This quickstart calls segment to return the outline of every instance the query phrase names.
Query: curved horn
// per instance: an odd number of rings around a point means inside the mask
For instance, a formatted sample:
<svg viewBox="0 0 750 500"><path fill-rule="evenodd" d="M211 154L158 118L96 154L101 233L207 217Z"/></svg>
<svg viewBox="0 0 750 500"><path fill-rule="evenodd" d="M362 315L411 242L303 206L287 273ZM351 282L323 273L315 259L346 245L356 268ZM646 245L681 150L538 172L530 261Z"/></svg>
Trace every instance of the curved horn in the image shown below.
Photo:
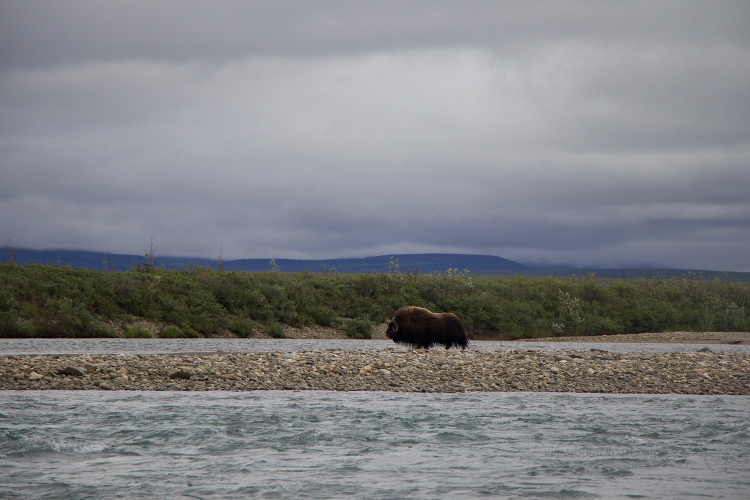
<svg viewBox="0 0 750 500"><path fill-rule="evenodd" d="M397 332L399 327L398 326L398 322L397 324L394 320L390 321L389 326L392 327L393 331L396 332Z"/></svg>

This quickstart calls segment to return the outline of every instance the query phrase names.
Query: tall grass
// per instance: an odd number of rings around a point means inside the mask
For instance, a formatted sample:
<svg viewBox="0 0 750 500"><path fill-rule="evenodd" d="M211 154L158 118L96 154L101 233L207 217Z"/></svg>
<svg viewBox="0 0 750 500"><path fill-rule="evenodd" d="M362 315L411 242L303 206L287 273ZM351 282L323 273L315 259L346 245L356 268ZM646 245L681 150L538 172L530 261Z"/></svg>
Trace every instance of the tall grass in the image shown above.
<svg viewBox="0 0 750 500"><path fill-rule="evenodd" d="M368 325L381 322L403 304L417 305L436 311L451 311L461 317L471 335L500 338L523 338L561 335L608 334L676 330L701 331L750 331L750 283L702 279L694 274L675 279L648 278L624 280L605 280L592 277L568 278L481 277L451 269L445 274L421 275L393 272L386 274L285 273L247 273L193 266L171 271L150 266L135 267L128 271L110 272L40 265L21 266L9 263L0 265L0 337L55 337L112 336L103 323L128 324L143 319L162 324L172 336L210 336L227 330L239 336L249 336L258 327L280 336L280 325L304 326L315 325L333 326L350 325L351 335L368 336Z"/></svg>

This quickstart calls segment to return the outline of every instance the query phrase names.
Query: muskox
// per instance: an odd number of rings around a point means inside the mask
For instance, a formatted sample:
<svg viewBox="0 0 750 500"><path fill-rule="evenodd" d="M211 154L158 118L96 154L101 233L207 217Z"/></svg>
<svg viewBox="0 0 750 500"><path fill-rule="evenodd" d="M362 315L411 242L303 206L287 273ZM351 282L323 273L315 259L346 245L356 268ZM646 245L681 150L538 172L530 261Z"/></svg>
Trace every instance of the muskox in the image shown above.
<svg viewBox="0 0 750 500"><path fill-rule="evenodd" d="M462 322L454 313L433 313L426 309L413 306L403 306L395 312L393 318L389 321L386 336L395 342L410 345L416 348L428 348L437 344L444 345L447 350L452 346L466 348L468 344L466 333Z"/></svg>

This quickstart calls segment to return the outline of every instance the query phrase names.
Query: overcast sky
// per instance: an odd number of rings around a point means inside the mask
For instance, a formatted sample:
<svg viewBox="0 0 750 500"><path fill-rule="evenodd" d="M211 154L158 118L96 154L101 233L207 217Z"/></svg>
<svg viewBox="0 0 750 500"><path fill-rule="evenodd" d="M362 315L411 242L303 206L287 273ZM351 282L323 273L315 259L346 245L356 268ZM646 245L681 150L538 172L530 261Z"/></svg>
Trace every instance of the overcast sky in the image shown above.
<svg viewBox="0 0 750 500"><path fill-rule="evenodd" d="M143 254L153 240L159 255L237 258L328 258L428 252L490 254L529 264L601 267L662 266L750 272L750 2L457 1L359 2L329 1L0 1L0 236L17 248L64 248Z"/></svg>

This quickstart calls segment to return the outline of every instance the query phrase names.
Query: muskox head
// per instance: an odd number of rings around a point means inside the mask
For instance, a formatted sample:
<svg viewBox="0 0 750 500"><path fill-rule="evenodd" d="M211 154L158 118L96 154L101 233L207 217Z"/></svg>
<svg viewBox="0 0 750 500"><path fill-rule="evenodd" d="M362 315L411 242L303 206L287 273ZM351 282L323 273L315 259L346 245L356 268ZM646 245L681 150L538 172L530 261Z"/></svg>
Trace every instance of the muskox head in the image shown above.
<svg viewBox="0 0 750 500"><path fill-rule="evenodd" d="M463 324L459 318L453 313L433 313L426 309L412 306L405 306L395 312L393 318L389 321L386 336L395 342L412 346L418 348L428 348L436 344L443 345L448 349L452 346L465 348L469 345Z"/></svg>

